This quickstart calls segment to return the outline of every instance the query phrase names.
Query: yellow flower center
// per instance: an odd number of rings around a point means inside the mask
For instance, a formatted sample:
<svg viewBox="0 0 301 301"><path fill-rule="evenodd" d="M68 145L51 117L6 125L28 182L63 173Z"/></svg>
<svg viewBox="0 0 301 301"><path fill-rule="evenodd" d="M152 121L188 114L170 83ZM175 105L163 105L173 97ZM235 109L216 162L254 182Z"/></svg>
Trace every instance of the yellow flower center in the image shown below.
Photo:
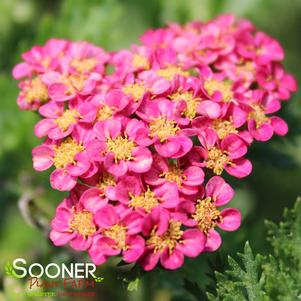
<svg viewBox="0 0 301 301"><path fill-rule="evenodd" d="M88 72L93 70L97 64L97 62L96 58L87 58L83 59L73 59L71 62L71 66L79 72L79 73L83 73Z"/></svg>
<svg viewBox="0 0 301 301"><path fill-rule="evenodd" d="M103 107L98 110L97 116L97 120L100 121L108 120L112 118L113 116L114 111L113 110L111 107L105 104L104 103Z"/></svg>
<svg viewBox="0 0 301 301"><path fill-rule="evenodd" d="M60 145L56 146L54 146L55 155L53 159L53 163L56 168L59 169L64 168L69 164L75 164L75 160L74 159L75 155L83 151L85 147L81 144L79 144L74 140L70 137L69 137L63 141Z"/></svg>
<svg viewBox="0 0 301 301"><path fill-rule="evenodd" d="M93 214L85 209L84 210L79 212L75 212L74 206L72 209L73 213L72 216L69 221L69 231L74 232L76 232L83 236L85 239L93 234L98 230L93 222Z"/></svg>
<svg viewBox="0 0 301 301"><path fill-rule="evenodd" d="M149 62L146 57L142 56L143 55L134 54L132 60L132 65L136 68L140 68L145 70L150 68L150 66Z"/></svg>
<svg viewBox="0 0 301 301"><path fill-rule="evenodd" d="M227 152L223 151L220 149L216 147L212 147L214 148L209 149L208 153L208 157L206 161L206 167L210 169L212 169L215 174L220 175L223 171L224 168L226 164L230 165L232 164L228 157L228 156Z"/></svg>
<svg viewBox="0 0 301 301"><path fill-rule="evenodd" d="M69 126L76 123L77 122L77 118L81 116L80 115L77 110L73 109L71 110L66 110L60 117L56 118L55 122L58 126L60 130L65 131L69 128Z"/></svg>
<svg viewBox="0 0 301 301"><path fill-rule="evenodd" d="M196 210L192 217L198 224L198 228L204 232L206 235L210 229L214 228L217 223L222 222L222 217L219 210L217 208L214 204L212 199L210 198L212 197L207 197L206 199L200 200L197 201Z"/></svg>
<svg viewBox="0 0 301 301"><path fill-rule="evenodd" d="M131 96L135 102L138 102L143 96L146 92L147 90L143 84L135 83L133 84L129 84L124 87L123 87L122 91L127 95Z"/></svg>
<svg viewBox="0 0 301 301"><path fill-rule="evenodd" d="M192 120L196 117L197 113L197 108L200 101L200 98L195 98L193 95L193 93L186 91L188 92L177 92L171 95L170 98L171 99L177 101L184 100L186 103L186 108L184 112L182 113L183 115L191 120Z"/></svg>
<svg viewBox="0 0 301 301"><path fill-rule="evenodd" d="M257 104L254 104L252 105L253 111L249 113L248 117L249 121L250 119L254 119L256 123L256 128L258 128L264 123L269 121L269 119L266 115L263 107Z"/></svg>
<svg viewBox="0 0 301 301"><path fill-rule="evenodd" d="M255 67L253 62L251 61L244 61L246 62L242 61L244 62L239 63L236 68L237 74L240 75L244 75L246 73L254 73L255 71Z"/></svg>
<svg viewBox="0 0 301 301"><path fill-rule="evenodd" d="M105 191L108 186L116 186L116 181L113 175L107 172L103 172L103 173L98 184L96 186L100 188L101 190Z"/></svg>
<svg viewBox="0 0 301 301"><path fill-rule="evenodd" d="M134 141L130 140L126 137L119 136L113 139L109 138L106 143L108 152L113 152L115 156L115 161L126 160L132 160L135 158L132 156L132 152L136 145Z"/></svg>
<svg viewBox="0 0 301 301"><path fill-rule="evenodd" d="M68 90L64 93L67 95L70 95L82 90L86 77L85 77L81 75L79 76L75 75L71 75L69 76L64 76L62 79L63 83L68 86Z"/></svg>
<svg viewBox="0 0 301 301"><path fill-rule="evenodd" d="M158 75L169 81L173 80L174 76L176 75L180 75L186 77L190 76L189 75L189 72L184 71L182 68L175 66L168 66L168 67L161 69L157 70L157 75Z"/></svg>
<svg viewBox="0 0 301 301"><path fill-rule="evenodd" d="M214 119L212 126L213 128L216 132L219 138L219 139L223 139L229 135L230 134L234 134L238 133L238 132L234 126L232 121L224 120L220 119L216 119L215 121Z"/></svg>
<svg viewBox="0 0 301 301"><path fill-rule="evenodd" d="M111 227L111 228L103 230L103 235L115 241L116 245L113 245L114 248L118 249L127 250L128 248L126 244L126 233L127 229L125 226L117 224L116 224Z"/></svg>
<svg viewBox="0 0 301 301"><path fill-rule="evenodd" d="M32 103L37 100L43 103L47 102L49 99L48 91L47 87L38 76L32 80L26 82L25 92L25 96L24 97L27 103L31 104Z"/></svg>
<svg viewBox="0 0 301 301"><path fill-rule="evenodd" d="M151 191L149 187L148 187L146 191L143 193L137 196L136 196L131 193L130 194L131 200L129 206L136 209L137 208L142 208L148 213L159 204L159 199L157 198L156 197L153 191Z"/></svg>
<svg viewBox="0 0 301 301"><path fill-rule="evenodd" d="M225 102L231 102L231 101L233 97L232 87L232 83L231 82L226 80L222 81L219 81L212 79L205 81L204 86L205 89L209 95L209 96L213 96L213 94L217 91L219 91L222 95L224 103Z"/></svg>
<svg viewBox="0 0 301 301"><path fill-rule="evenodd" d="M156 234L156 228L155 226L151 232L150 237L146 242L146 245L152 246L154 249L153 253L159 252L163 252L167 247L168 249L170 254L172 253L177 244L182 242L181 238L184 232L181 229L181 223L177 221L170 220L168 229L164 234L160 236Z"/></svg>
<svg viewBox="0 0 301 301"><path fill-rule="evenodd" d="M170 120L168 119L164 116L160 116L154 119L149 123L150 135L152 137L156 136L161 140L159 141L163 142L168 138L174 136L175 136L179 129L178 125L177 124L174 120Z"/></svg>
<svg viewBox="0 0 301 301"><path fill-rule="evenodd" d="M164 177L167 181L171 182L175 182L179 188L180 187L182 186L182 181L186 179L186 176L183 175L183 170L177 166L175 165L171 165L169 168L169 170L160 174L160 177Z"/></svg>

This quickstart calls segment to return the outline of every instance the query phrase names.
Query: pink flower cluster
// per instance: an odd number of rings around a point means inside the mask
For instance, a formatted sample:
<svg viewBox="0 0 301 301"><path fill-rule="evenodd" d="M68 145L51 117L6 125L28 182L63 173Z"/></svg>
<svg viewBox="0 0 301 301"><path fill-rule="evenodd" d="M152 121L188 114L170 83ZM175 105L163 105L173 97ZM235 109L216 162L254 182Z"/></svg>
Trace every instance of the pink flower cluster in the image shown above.
<svg viewBox="0 0 301 301"><path fill-rule="evenodd" d="M235 231L241 224L241 213L236 209L223 207L232 199L234 192L221 176L225 173L237 178L243 178L251 173L252 165L245 155L253 140L266 141L274 135L286 135L288 128L284 120L274 114L297 88L293 76L285 72L281 64L284 54L280 44L265 33L256 31L253 25L247 20L236 21L233 16L223 15L207 23L194 22L183 26L172 24L167 27L148 31L141 38L142 44L111 53L88 43L51 39L43 46L36 46L22 55L24 61L13 68L13 76L20 80L18 102L20 109L37 111L43 118L35 125L35 135L46 140L32 150L35 170L42 171L53 167L50 179L51 188L71 193L57 208L51 227L50 238L56 246L68 244L76 250L86 250L95 264L102 264L111 256L121 255L126 263L138 262L145 270L152 270L159 262L165 269L176 269L183 265L184 257L197 257L203 252L217 251L222 242L216 227L226 231Z"/></svg>

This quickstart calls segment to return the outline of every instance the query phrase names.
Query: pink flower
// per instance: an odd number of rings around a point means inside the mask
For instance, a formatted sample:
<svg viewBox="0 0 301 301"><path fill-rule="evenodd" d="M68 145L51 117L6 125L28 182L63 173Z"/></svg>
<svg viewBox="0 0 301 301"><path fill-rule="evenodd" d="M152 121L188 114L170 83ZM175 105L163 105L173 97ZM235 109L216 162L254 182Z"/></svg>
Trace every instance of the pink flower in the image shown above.
<svg viewBox="0 0 301 301"><path fill-rule="evenodd" d="M25 80L20 82L18 86L21 90L18 96L17 101L19 108L23 110L36 110L43 104L47 103L50 99L47 85L45 84L40 76L38 76L33 78Z"/></svg>
<svg viewBox="0 0 301 301"><path fill-rule="evenodd" d="M182 230L181 222L171 219L168 211L160 208L156 208L145 218L142 232L146 239L146 245L144 253L139 261L144 270L149 271L153 269L160 262L163 267L170 270L174 270L182 266L184 262L184 256L195 258L204 250L206 240L204 235L201 231L194 229Z"/></svg>
<svg viewBox="0 0 301 301"><path fill-rule="evenodd" d="M240 55L245 58L254 60L258 65L264 65L268 64L273 61L280 61L284 59L284 55L283 50L278 41L273 39L266 34L262 32L257 32L254 37L250 34L252 33L245 34L242 40L238 42L238 47L237 49Z"/></svg>
<svg viewBox="0 0 301 301"><path fill-rule="evenodd" d="M50 174L50 181L52 188L62 191L70 191L76 184L79 176L84 176L88 177L93 175L97 170L94 164L90 160L86 150L86 144L90 133L80 128L77 128L72 137L68 137L62 140L54 140L56 141L47 140L41 145L34 148L32 152L34 170L41 171L48 169L53 165L56 169Z"/></svg>
<svg viewBox="0 0 301 301"><path fill-rule="evenodd" d="M100 74L104 74L105 64L109 59L111 57L101 48L97 47L92 44L83 41L77 42L69 43L68 47L66 51L66 57L63 65L69 66L69 72L77 74L87 74L92 72L96 72Z"/></svg>
<svg viewBox="0 0 301 301"><path fill-rule="evenodd" d="M185 209L189 216L189 219L183 221L185 225L192 227L196 227L207 236L206 243L204 251L211 252L217 250L220 246L222 241L218 232L214 229L216 225L221 229L227 231L234 231L238 229L241 223L241 214L237 209L231 208L227 208L220 211L218 208L225 205L233 198L234 192L230 185L225 182L224 179L218 176L214 176L206 184L205 190L198 200L194 203L190 201L186 202L187 203L181 207Z"/></svg>
<svg viewBox="0 0 301 301"><path fill-rule="evenodd" d="M108 120L101 123L97 123L94 128L98 141L98 146L96 146L95 140L92 147L96 147L96 159L98 155L98 160L103 160L105 168L112 174L117 177L122 176L129 170L138 173L142 173L148 171L152 163L152 157L151 153L146 146L152 143L148 137L148 131L142 122L136 119L120 120L114 119L116 120Z"/></svg>
<svg viewBox="0 0 301 301"><path fill-rule="evenodd" d="M121 255L126 263L139 262L146 271L152 270L160 262L162 267L172 270L183 266L185 256L194 258L204 251L216 251L222 240L215 226L227 231L236 231L242 220L238 210L231 208L221 208L233 198L234 191L220 176L224 171L237 178L247 177L252 171L251 162L244 157L253 140L267 141L275 134L284 135L289 131L284 120L274 114L297 88L295 79L285 71L281 63L285 55L279 43L264 33L258 31L249 20L237 20L231 15L223 15L207 22L192 22L185 25L171 24L166 27L147 31L141 38L142 44L133 44L131 48L109 53L91 43L52 39L43 46L36 46L21 56L25 60L14 68L13 75L19 82L20 91L17 102L21 109L37 111L43 118L35 125L35 136L46 138L44 142L33 149L33 165L38 172L53 167L50 178L52 188L62 191L70 191L69 197L60 204L53 220L50 237L55 245L70 244L74 250L87 250L94 264L102 264L111 256Z"/></svg>
<svg viewBox="0 0 301 301"><path fill-rule="evenodd" d="M146 183L153 186L161 186L163 185L162 189L170 189L170 185L166 186L165 183L170 183L175 186L178 191L186 195L192 195L198 193L198 187L203 183L204 177L204 172L200 167L187 165L186 164L182 166L181 162L177 161L176 164L169 164L167 159L163 158L156 153L153 157L153 163L151 168L148 172L143 175L143 177Z"/></svg>
<svg viewBox="0 0 301 301"><path fill-rule="evenodd" d="M95 116L96 122L102 122L106 120L110 120L116 118L124 116L123 113L124 109L125 109L129 102L128 100L120 91L116 90L112 90L104 95L100 94L98 94L92 97L90 101L95 107Z"/></svg>
<svg viewBox="0 0 301 301"><path fill-rule="evenodd" d="M53 71L49 71L43 75L43 81L47 84L50 98L55 101L60 102L67 101L73 99L77 96L87 96L92 94L96 87L96 85L101 79L101 75L95 72L91 73L87 75L83 74L63 74Z"/></svg>
<svg viewBox="0 0 301 301"><path fill-rule="evenodd" d="M177 123L174 111L174 103L167 100L161 100L156 102L145 102L144 106L139 108L139 112L137 112L140 118L148 122L149 132L150 137L152 137L154 142L154 146L156 150L160 155L164 157L175 158L179 158L185 155L192 147L192 142L190 138L186 136L185 130L182 130Z"/></svg>
<svg viewBox="0 0 301 301"><path fill-rule="evenodd" d="M177 188L175 186L168 183L160 187L154 189L144 185L141 180L138 176L130 176L126 176L119 181L116 187L116 199L120 202L125 205L132 210L135 210L143 215L152 211L152 209L159 206L165 208L174 208L178 205L179 201L179 196Z"/></svg>
<svg viewBox="0 0 301 301"><path fill-rule="evenodd" d="M295 78L291 74L285 73L284 69L279 63L275 63L275 64L263 67L258 71L257 76L257 80L260 86L271 93L275 99L279 98L281 100L287 100L290 98L291 92L296 92L297 88L297 84Z"/></svg>
<svg viewBox="0 0 301 301"><path fill-rule="evenodd" d="M39 74L44 73L48 70L56 70L59 66L59 58L64 52L69 42L65 40L53 39L49 39L44 46L35 46L30 50L22 54L22 58L26 61L15 66L12 73L15 79L20 79L24 77L30 77L37 72Z"/></svg>
<svg viewBox="0 0 301 301"><path fill-rule="evenodd" d="M272 98L268 97L263 91L259 90L253 90L251 94L251 98L249 102L248 125L248 129L250 133L256 140L261 141L267 141L272 137L274 133L281 136L286 135L288 131L288 126L284 120L277 116L266 116L279 110L280 106L280 102Z"/></svg>
<svg viewBox="0 0 301 301"><path fill-rule="evenodd" d="M183 77L179 77L175 79L173 87L169 93L168 98L175 103L175 110L178 114L177 118L177 122L181 125L186 126L198 116L205 116L213 119L219 117L221 113L220 105L213 101L206 99L203 94L201 88L203 83L198 79L193 77L187 78Z"/></svg>
<svg viewBox="0 0 301 301"><path fill-rule="evenodd" d="M70 243L71 247L77 250L87 250L92 245L93 237L98 234L97 225L95 222L95 214L99 209L107 204L107 199L100 197L97 188L92 188L83 192L79 200L71 197L64 199L62 203L57 207L55 216L51 223L51 227L50 238L56 246L61 246Z"/></svg>
<svg viewBox="0 0 301 301"><path fill-rule="evenodd" d="M129 263L137 261L144 251L144 239L138 234L141 230L142 224L142 219L138 213L133 212L121 217L112 205L108 205L98 210L95 216L95 220L99 229L100 235L96 237L89 251L89 254L93 262L98 265L106 261L109 256L115 256L121 253L124 261Z"/></svg>
<svg viewBox="0 0 301 301"><path fill-rule="evenodd" d="M198 148L200 156L203 158L203 162L200 165L212 170L215 174L219 175L223 173L224 168L229 174L238 178L242 178L248 176L252 170L252 166L249 160L243 158L247 151L247 144L240 138L234 134L229 135L219 143L218 137L214 131L210 129L207 129L206 132L201 132L198 137L202 147Z"/></svg>
<svg viewBox="0 0 301 301"><path fill-rule="evenodd" d="M38 122L35 126L35 135L40 138L47 135L51 139L56 140L64 138L70 135L73 131L76 124L80 123L88 123L92 122L95 118L95 114L93 111L94 108L92 104L88 103L82 103L78 105L74 105L70 104L69 108L65 109L64 103L51 102L47 104L40 107L39 112L45 118Z"/></svg>

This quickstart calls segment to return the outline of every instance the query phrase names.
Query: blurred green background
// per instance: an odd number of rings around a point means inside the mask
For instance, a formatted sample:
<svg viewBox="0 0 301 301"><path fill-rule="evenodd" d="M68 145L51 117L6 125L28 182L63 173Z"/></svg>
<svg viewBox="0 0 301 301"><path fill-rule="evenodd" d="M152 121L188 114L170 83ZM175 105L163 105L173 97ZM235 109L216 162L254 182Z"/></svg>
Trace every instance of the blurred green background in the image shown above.
<svg viewBox="0 0 301 301"><path fill-rule="evenodd" d="M0 300L29 300L28 298L18 299L11 294L16 287L22 288L23 284L5 276L2 268L6 262L21 256L33 262L60 262L83 260L78 253L71 254L68 249L52 247L47 238L47 226L54 212L56 204L64 197L64 193L56 193L50 189L47 172L37 173L32 170L31 149L40 142L33 136L33 127L38 118L34 113L19 111L16 104L17 86L11 75L12 66L20 61L20 54L35 44L43 44L47 39L54 37L89 41L108 50L114 50L129 46L138 40L139 35L149 28L162 26L169 22L178 22L182 23L193 20L207 20L223 12L234 14L238 17L246 17L253 21L257 27L278 39L284 47L286 55L285 64L287 70L295 75L300 83L301 79L300 55L301 51L301 0L295 0L153 0L65 0L61 1L49 0L0 0L0 183ZM214 288L214 282L211 276L213 270L223 270L227 255L232 255L242 248L245 241L249 240L254 250L265 254L269 252L265 238L264 219L279 220L284 207L290 207L301 191L301 106L300 93L296 93L291 101L285 105L280 114L289 122L290 132L285 138L274 138L268 143L256 143L251 147L249 155L254 164L254 170L251 176L242 181L228 180L238 189L232 205L241 209L244 219L241 229L235 233L223 236L224 243L220 251L215 254L203 255L195 261L188 261L184 267L176 272L155 271L143 277L137 291L127 292L128 282L136 277L136 272L127 271L128 267L114 268L116 262L111 261L98 271L106 278L99 288L98 297L94 300L123 300L144 301L195 300L192 295L184 290L188 283L196 282L203 289L207 286Z"/></svg>

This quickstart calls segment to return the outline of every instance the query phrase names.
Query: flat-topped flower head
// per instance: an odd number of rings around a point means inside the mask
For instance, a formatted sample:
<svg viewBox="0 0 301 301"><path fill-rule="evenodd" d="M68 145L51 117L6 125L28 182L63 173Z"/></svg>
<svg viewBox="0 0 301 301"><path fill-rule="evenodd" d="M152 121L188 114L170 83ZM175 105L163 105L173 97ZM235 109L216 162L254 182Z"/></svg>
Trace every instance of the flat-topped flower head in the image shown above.
<svg viewBox="0 0 301 301"><path fill-rule="evenodd" d="M122 256L123 261L130 263L138 262L147 272L159 264L166 269L173 270L183 266L185 256L193 258L205 251L215 251L222 243L217 229L235 231L242 221L238 209L224 207L233 197L233 189L221 178L226 173L239 179L248 176L252 170L252 164L245 156L253 140L268 141L274 134L285 135L288 129L284 120L274 114L298 87L292 75L286 73L282 64L284 54L279 42L259 31L247 20L236 21L232 15L223 15L207 22L193 22L183 25L173 23L164 28L150 30L141 37L142 44L133 44L131 48L107 53L103 49L84 41L77 42L53 39L22 54L23 61L13 69L13 76L19 80L20 91L17 102L21 109L37 111L43 118L35 125L34 134L45 141L32 150L34 168L39 171L52 167L50 182L52 188L62 191L70 191L70 195L58 207L51 225L50 239L58 246L69 244L74 250L87 250L94 264L103 264L110 256Z"/></svg>

